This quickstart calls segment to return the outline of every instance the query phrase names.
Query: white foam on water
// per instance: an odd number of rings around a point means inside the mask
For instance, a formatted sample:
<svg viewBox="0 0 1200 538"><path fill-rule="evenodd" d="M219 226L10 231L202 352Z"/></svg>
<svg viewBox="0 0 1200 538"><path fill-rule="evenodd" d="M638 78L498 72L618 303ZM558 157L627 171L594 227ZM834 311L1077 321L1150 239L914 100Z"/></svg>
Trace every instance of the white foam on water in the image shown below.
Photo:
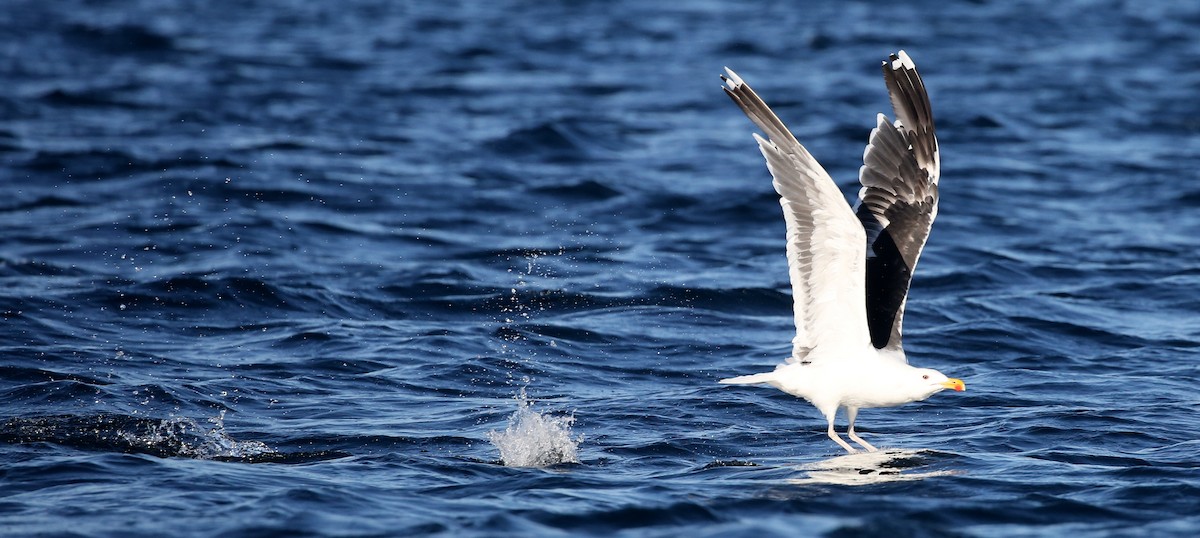
<svg viewBox="0 0 1200 538"><path fill-rule="evenodd" d="M577 452L582 436L573 436L571 428L574 421L574 416L552 416L534 411L523 388L517 397L518 409L509 419L508 425L504 431L488 431L488 438L499 451L503 465L511 467L543 467L566 463L579 463Z"/></svg>

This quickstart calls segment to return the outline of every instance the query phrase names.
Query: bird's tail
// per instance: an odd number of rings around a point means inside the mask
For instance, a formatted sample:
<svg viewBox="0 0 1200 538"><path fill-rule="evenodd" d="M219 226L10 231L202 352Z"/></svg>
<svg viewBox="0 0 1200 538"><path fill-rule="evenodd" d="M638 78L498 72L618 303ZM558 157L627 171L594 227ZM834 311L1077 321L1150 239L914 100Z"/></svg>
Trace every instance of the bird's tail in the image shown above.
<svg viewBox="0 0 1200 538"><path fill-rule="evenodd" d="M768 383L774 379L774 372L765 372L756 374L746 375L723 379L718 381L720 384L749 384Z"/></svg>

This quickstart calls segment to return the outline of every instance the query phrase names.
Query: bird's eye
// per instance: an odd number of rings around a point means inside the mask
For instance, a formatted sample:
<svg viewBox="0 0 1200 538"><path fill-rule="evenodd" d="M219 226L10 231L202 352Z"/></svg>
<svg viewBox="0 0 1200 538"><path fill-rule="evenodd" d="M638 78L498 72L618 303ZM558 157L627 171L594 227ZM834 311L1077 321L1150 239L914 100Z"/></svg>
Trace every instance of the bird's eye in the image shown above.
<svg viewBox="0 0 1200 538"><path fill-rule="evenodd" d="M927 380L929 379L929 375L925 374L927 375L923 375L922 378L923 380Z"/></svg>

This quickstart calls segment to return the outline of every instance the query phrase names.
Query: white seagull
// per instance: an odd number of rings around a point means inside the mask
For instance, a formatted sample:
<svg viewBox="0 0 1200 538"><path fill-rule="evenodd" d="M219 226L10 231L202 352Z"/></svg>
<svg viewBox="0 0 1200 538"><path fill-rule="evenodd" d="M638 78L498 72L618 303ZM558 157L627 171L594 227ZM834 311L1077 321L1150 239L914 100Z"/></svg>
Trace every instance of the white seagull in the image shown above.
<svg viewBox="0 0 1200 538"><path fill-rule="evenodd" d="M908 364L901 343L902 318L911 277L937 212L940 160L929 98L912 61L902 49L883 63L882 70L897 119L893 124L881 113L870 135L859 173L861 186L857 211L851 208L830 176L762 100L737 74L726 68L725 91L768 138L754 134L779 194L786 224L787 256L793 295L796 331L791 356L773 371L720 380L726 384L767 384L812 403L828 420L828 436L851 454L857 450L838 436L834 428L836 413L844 407L849 424L848 437L869 451L878 450L855 433L854 426L858 409L895 406L924 399L945 389L966 390L963 382L931 369L916 368Z"/></svg>

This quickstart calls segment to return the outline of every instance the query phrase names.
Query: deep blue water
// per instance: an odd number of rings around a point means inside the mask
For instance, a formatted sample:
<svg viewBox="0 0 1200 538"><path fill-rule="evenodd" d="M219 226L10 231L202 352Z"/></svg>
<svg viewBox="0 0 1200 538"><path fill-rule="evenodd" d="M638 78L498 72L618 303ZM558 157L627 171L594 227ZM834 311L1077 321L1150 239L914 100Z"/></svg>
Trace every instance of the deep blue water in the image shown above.
<svg viewBox="0 0 1200 538"><path fill-rule="evenodd" d="M643 2L134 2L13 0L0 13L0 534L7 536L406 536L410 535L847 536L1193 536L1200 532L1200 251L1200 4L1192 2L840 2L803 6L785 2L660 4ZM789 352L792 329L780 210L747 120L720 91L720 68L730 65L759 91L850 194L874 114L889 110L878 62L900 47L912 54L930 90L942 151L941 211L913 284L905 326L909 361L965 379L969 391L860 415L859 432L895 455L882 463L846 462L811 406L775 390L717 386L719 378L769 369ZM533 469L503 466L496 438L511 426L509 442L566 441L580 462ZM527 430L509 421L526 404Z"/></svg>

